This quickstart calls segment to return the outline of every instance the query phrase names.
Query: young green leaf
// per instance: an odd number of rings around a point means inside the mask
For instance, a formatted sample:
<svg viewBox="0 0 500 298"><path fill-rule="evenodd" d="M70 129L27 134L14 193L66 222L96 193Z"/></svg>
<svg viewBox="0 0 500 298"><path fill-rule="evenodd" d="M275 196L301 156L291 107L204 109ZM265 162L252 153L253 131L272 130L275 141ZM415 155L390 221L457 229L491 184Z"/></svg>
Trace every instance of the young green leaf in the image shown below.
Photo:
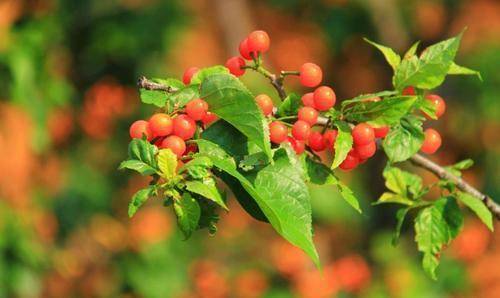
<svg viewBox="0 0 500 298"><path fill-rule="evenodd" d="M128 207L128 213L129 217L133 217L133 216L138 210L147 200L147 199L153 195L155 190L155 186L149 186L145 188L138 191L134 194Z"/></svg>
<svg viewBox="0 0 500 298"><path fill-rule="evenodd" d="M372 203L372 205L377 205L387 203L401 204L403 205L412 206L415 202L411 200L407 197L403 195L395 193L389 192L384 192L379 198L376 202Z"/></svg>
<svg viewBox="0 0 500 298"><path fill-rule="evenodd" d="M465 205L472 210L485 225L492 231L494 230L493 223L493 217L491 213L485 205L478 199L466 193L462 192L458 192L457 198Z"/></svg>
<svg viewBox="0 0 500 298"><path fill-rule="evenodd" d="M352 148L353 143L353 139L351 134L351 130L347 122L341 121L335 121L334 123L338 130L338 134L334 146L334 159L331 166L331 170L337 168L345 159L347 155Z"/></svg>
<svg viewBox="0 0 500 298"><path fill-rule="evenodd" d="M177 156L169 149L163 149L159 151L157 159L158 159L158 164L160 171L160 176L164 178L164 179L168 181L170 180L176 176L177 163Z"/></svg>
<svg viewBox="0 0 500 298"><path fill-rule="evenodd" d="M401 57L390 48L376 43L366 38L364 38L365 41L374 46L382 52L386 60L393 69L394 70L396 70L399 65L401 61Z"/></svg>
<svg viewBox="0 0 500 298"><path fill-rule="evenodd" d="M416 41L405 54L403 59L408 59L415 55L418 49L418 47L420 43L420 41Z"/></svg>
<svg viewBox="0 0 500 298"><path fill-rule="evenodd" d="M126 160L122 162L121 162L119 166L119 169L127 169L134 170L141 174L141 175L146 176L154 174L158 171L157 170L149 165L139 160Z"/></svg>
<svg viewBox="0 0 500 298"><path fill-rule="evenodd" d="M393 127L382 143L385 152L391 162L400 162L406 160L418 152L418 151L422 145L424 138L424 134L422 128L422 122L419 118L412 116L407 116L403 118L402 117L400 125Z"/></svg>
<svg viewBox="0 0 500 298"><path fill-rule="evenodd" d="M150 104L154 105L158 107L164 107L166 103L168 96L166 92L165 91L157 90L153 90L141 89L139 90L141 101L146 104Z"/></svg>
<svg viewBox="0 0 500 298"><path fill-rule="evenodd" d="M362 211L360 207L358 199L355 196L353 192L348 186L343 183L339 181L338 180L337 186L340 193L343 199L357 211L357 212L362 213Z"/></svg>
<svg viewBox="0 0 500 298"><path fill-rule="evenodd" d="M393 246L395 246L398 244L400 236L402 225L403 227L404 220L408 212L411 208L409 207L403 207L405 208L400 208L396 213L396 218L397 222L395 230L393 235L392 242Z"/></svg>
<svg viewBox="0 0 500 298"><path fill-rule="evenodd" d="M395 193L400 195L406 198L410 197L414 198L418 197L422 189L422 178L414 174L404 171L399 168L387 165L383 172L383 175L385 179L385 184L387 188Z"/></svg>
<svg viewBox="0 0 500 298"><path fill-rule="evenodd" d="M480 81L483 81L482 77L479 71L476 71L469 68L458 65L456 63L452 63L449 69L447 74L452 75L473 75L477 76Z"/></svg>
<svg viewBox="0 0 500 298"><path fill-rule="evenodd" d="M293 115L297 115L297 113L301 105L302 104L301 99L296 93L290 93L277 108L276 116L281 117Z"/></svg>
<svg viewBox="0 0 500 298"><path fill-rule="evenodd" d="M176 92L170 95L167 100L168 106L171 111L174 107L180 108L184 107L188 102L192 100L200 97L199 90L199 85L190 85L188 86L184 86L181 88Z"/></svg>
<svg viewBox="0 0 500 298"><path fill-rule="evenodd" d="M418 96L418 99L415 105L415 107L419 109L427 115L432 119L437 119L436 112L436 105L432 102L428 100L421 96Z"/></svg>
<svg viewBox="0 0 500 298"><path fill-rule="evenodd" d="M179 200L175 200L173 206L177 219L178 225L185 237L187 240L191 235L198 227L201 211L200 207L198 203L188 192L184 192L182 196Z"/></svg>
<svg viewBox="0 0 500 298"><path fill-rule="evenodd" d="M142 175L149 175L157 173L158 167L156 161L155 156L158 150L157 147L149 143L148 141L140 139L134 139L129 143L128 152L128 159L120 164L119 169L125 169L125 168L134 170L138 172Z"/></svg>
<svg viewBox="0 0 500 298"><path fill-rule="evenodd" d="M229 75L229 71L226 67L219 65L218 65L210 67L204 68L195 73L192 78L190 84L193 85L200 84L204 82L207 78L213 75L220 74L225 74Z"/></svg>
<svg viewBox="0 0 500 298"><path fill-rule="evenodd" d="M195 180L193 181L186 181L186 189L191 192L202 196L214 202L218 205L227 210L229 210L225 203L222 196L217 187L215 180L212 178L207 178L202 181Z"/></svg>
<svg viewBox="0 0 500 298"><path fill-rule="evenodd" d="M344 111L347 106L355 103L362 102L366 102L368 99L376 97L381 97L379 98L385 97L392 96L397 94L397 91L382 91L380 92L367 94L363 94L351 99L341 101L341 111Z"/></svg>

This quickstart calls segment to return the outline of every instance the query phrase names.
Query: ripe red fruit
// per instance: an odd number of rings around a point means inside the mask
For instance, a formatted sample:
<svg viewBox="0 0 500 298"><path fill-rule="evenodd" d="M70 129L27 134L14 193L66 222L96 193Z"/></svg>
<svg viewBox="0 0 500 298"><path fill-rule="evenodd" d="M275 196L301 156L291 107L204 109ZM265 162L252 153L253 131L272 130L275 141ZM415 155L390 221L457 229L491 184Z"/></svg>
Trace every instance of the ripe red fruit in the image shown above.
<svg viewBox="0 0 500 298"><path fill-rule="evenodd" d="M311 107L303 107L299 109L298 114L298 119L307 122L310 126L315 125L318 119L318 111Z"/></svg>
<svg viewBox="0 0 500 298"><path fill-rule="evenodd" d="M187 115L194 120L202 120L203 118L206 114L208 110L208 105L204 100L200 99L193 99L187 103L185 110Z"/></svg>
<svg viewBox="0 0 500 298"><path fill-rule="evenodd" d="M444 113L446 109L446 105L444 100L443 99L443 98L438 95L434 94L429 94L424 98L434 104L436 109L436 113L435 114L437 118L440 118ZM431 119L432 118L428 115L424 113L425 116L429 119Z"/></svg>
<svg viewBox="0 0 500 298"><path fill-rule="evenodd" d="M354 144L359 145L365 145L369 143L374 141L375 137L374 129L369 125L365 123L360 123L353 128L352 133L353 140Z"/></svg>
<svg viewBox="0 0 500 298"><path fill-rule="evenodd" d="M308 87L315 87L319 85L321 83L323 74L321 68L317 65L313 63L304 63L301 67L299 72L300 72L299 76L300 82L303 86Z"/></svg>
<svg viewBox="0 0 500 298"><path fill-rule="evenodd" d="M204 125L207 126L218 120L218 117L214 114L211 112L209 110L201 120Z"/></svg>
<svg viewBox="0 0 500 298"><path fill-rule="evenodd" d="M441 146L442 140L440 134L435 130L431 128L425 130L424 135L425 133L425 137L421 148L419 149L423 152L427 154L432 154L436 152L439 148Z"/></svg>
<svg viewBox="0 0 500 298"><path fill-rule="evenodd" d="M288 130L286 126L282 123L278 121L275 121L271 123L270 122L269 129L271 143L272 142L276 144L279 144L286 140L288 135Z"/></svg>
<svg viewBox="0 0 500 298"><path fill-rule="evenodd" d="M142 139L143 135L145 135L147 139L147 140L151 140L153 136L148 122L144 120L137 120L130 126L129 133L132 139L133 138Z"/></svg>
<svg viewBox="0 0 500 298"><path fill-rule="evenodd" d="M346 157L346 158L339 166L340 169L347 171L351 170L357 167L359 163L360 160L358 154L353 150L355 149L351 149L351 150Z"/></svg>
<svg viewBox="0 0 500 298"><path fill-rule="evenodd" d="M403 95L407 96L416 95L416 92L414 87L412 86L407 86L409 87L404 88L402 92L402 96Z"/></svg>
<svg viewBox="0 0 500 298"><path fill-rule="evenodd" d="M324 134L323 136L325 141L326 148L332 150L334 149L334 146L338 132L337 130L327 130Z"/></svg>
<svg viewBox="0 0 500 298"><path fill-rule="evenodd" d="M250 52L248 48L248 38L245 38L239 45L239 50L240 54L244 59L248 60L252 60L252 58L250 54Z"/></svg>
<svg viewBox="0 0 500 298"><path fill-rule="evenodd" d="M359 158L362 159L367 159L373 156L376 152L377 147L375 142L371 142L365 145L355 146L355 150L358 155Z"/></svg>
<svg viewBox="0 0 500 298"><path fill-rule="evenodd" d="M255 30L257 31L254 31L249 34L247 44L249 52L257 52L264 53L268 51L270 44L270 39L268 35L265 31L259 30Z"/></svg>
<svg viewBox="0 0 500 298"><path fill-rule="evenodd" d="M321 111L325 111L329 109L335 105L336 100L336 96L334 92L330 87L326 86L322 86L317 88L314 92L313 101L314 99L314 105L317 110Z"/></svg>
<svg viewBox="0 0 500 298"><path fill-rule="evenodd" d="M310 125L306 122L301 120L297 120L294 124L292 128L292 135L295 139L300 140L306 140L309 138L310 132Z"/></svg>
<svg viewBox="0 0 500 298"><path fill-rule="evenodd" d="M322 151L326 149L326 144L323 136L320 132L316 131L312 131L310 134L308 141L308 144L311 149L318 152Z"/></svg>
<svg viewBox="0 0 500 298"><path fill-rule="evenodd" d="M374 133L376 138L384 138L388 133L390 128L388 127L390 126L381 126L383 127L375 128L374 129Z"/></svg>
<svg viewBox="0 0 500 298"><path fill-rule="evenodd" d="M290 143L293 149L297 155L298 155L304 152L305 150L305 142L301 140L298 140L292 137L287 137L286 141Z"/></svg>
<svg viewBox="0 0 500 298"><path fill-rule="evenodd" d="M189 139L193 137L196 130L196 124L194 120L188 116L184 114L182 114L173 119L173 134L185 140Z"/></svg>
<svg viewBox="0 0 500 298"><path fill-rule="evenodd" d="M271 115L273 111L273 104L272 100L268 95L264 94L261 94L255 97L256 102L262 111L265 116Z"/></svg>
<svg viewBox="0 0 500 298"><path fill-rule="evenodd" d="M186 70L183 75L183 77L182 79L184 84L186 85L190 84L191 80L193 75L199 71L199 68L195 67L191 67L187 69Z"/></svg>
<svg viewBox="0 0 500 298"><path fill-rule="evenodd" d="M301 100L304 106L315 108L314 103L314 98L313 100L314 94L313 92L311 92L304 94L301 98Z"/></svg>
<svg viewBox="0 0 500 298"><path fill-rule="evenodd" d="M170 116L166 114L162 113L157 113L152 116L149 120L149 127L151 132L154 137L161 136L166 136L172 133L173 127L173 122Z"/></svg>
<svg viewBox="0 0 500 298"><path fill-rule="evenodd" d="M175 135L170 135L172 136L169 136L163 140L160 146L160 148L169 149L180 158L182 156L186 149L186 147L185 143L183 139Z"/></svg>
<svg viewBox="0 0 500 298"><path fill-rule="evenodd" d="M236 56L228 59L225 65L225 67L229 69L230 73L238 77L244 74L246 70L241 67L245 66L245 61L240 57Z"/></svg>

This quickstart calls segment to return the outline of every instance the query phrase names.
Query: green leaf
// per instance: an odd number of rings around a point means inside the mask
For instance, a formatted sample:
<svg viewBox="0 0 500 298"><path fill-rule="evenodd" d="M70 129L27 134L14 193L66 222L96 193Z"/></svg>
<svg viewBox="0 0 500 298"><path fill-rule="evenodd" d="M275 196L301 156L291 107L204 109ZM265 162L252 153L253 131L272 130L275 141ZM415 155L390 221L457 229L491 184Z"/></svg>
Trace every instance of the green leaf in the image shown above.
<svg viewBox="0 0 500 298"><path fill-rule="evenodd" d="M432 102L428 100L421 96L419 96L417 101L416 103L416 107L426 114L431 118L436 120L437 119L436 112L436 105Z"/></svg>
<svg viewBox="0 0 500 298"><path fill-rule="evenodd" d="M449 228L450 236L450 241L457 237L463 226L464 222L464 218L462 213L454 197L448 197L444 209L444 216Z"/></svg>
<svg viewBox="0 0 500 298"><path fill-rule="evenodd" d="M407 197L403 195L395 193L388 192L384 192L375 203L371 204L373 205L377 205L385 203L392 203L406 205L411 206L415 203Z"/></svg>
<svg viewBox="0 0 500 298"><path fill-rule="evenodd" d="M302 104L301 99L296 93L290 93L277 108L276 116L279 117L289 116L293 115L297 115L299 109Z"/></svg>
<svg viewBox="0 0 500 298"><path fill-rule="evenodd" d="M254 169L254 168L259 166L263 166L269 163L269 159L268 156L263 153L265 152L258 152L253 154L247 155L240 161L238 167L245 171L249 171Z"/></svg>
<svg viewBox="0 0 500 298"><path fill-rule="evenodd" d="M178 225L185 237L185 239L189 238L191 235L198 227L201 211L200 207L197 201L188 193L184 192L182 196L179 200L175 200L173 205L175 213L177 217Z"/></svg>
<svg viewBox="0 0 500 298"><path fill-rule="evenodd" d="M393 69L394 70L396 70L401 61L401 57L390 48L376 43L366 38L364 38L365 41L374 46L382 52L386 60Z"/></svg>
<svg viewBox="0 0 500 298"><path fill-rule="evenodd" d="M308 178L310 182L319 185L334 185L338 183L338 178L334 175L332 170L320 162L313 161L309 156L304 155L305 159L304 160Z"/></svg>
<svg viewBox="0 0 500 298"><path fill-rule="evenodd" d="M128 160L121 163L118 169L122 169L126 168L138 171L142 175L150 175L156 173L158 168L156 161L155 156L158 150L157 147L151 144L147 141L142 139L134 139L129 143L128 152Z"/></svg>
<svg viewBox="0 0 500 298"><path fill-rule="evenodd" d="M408 59L415 55L418 49L418 47L420 43L420 41L416 41L405 54L403 59Z"/></svg>
<svg viewBox="0 0 500 298"><path fill-rule="evenodd" d="M337 184L338 189L343 199L357 211L362 214L362 211L360 207L359 202L352 191L348 186L343 183L339 181Z"/></svg>
<svg viewBox="0 0 500 298"><path fill-rule="evenodd" d="M249 142L252 142L262 149L267 156L271 158L272 156L269 137L268 125L261 111L255 101L253 96L239 80L233 76L228 74L215 74L206 78L201 85L201 95L208 103L212 112L232 125L247 137Z"/></svg>
<svg viewBox="0 0 500 298"><path fill-rule="evenodd" d="M381 98L396 95L398 91L382 91L380 92L367 94L363 94L351 99L341 101L341 110L343 111L346 106L356 103L361 102L366 102L367 100L368 99L376 97L380 97Z"/></svg>
<svg viewBox="0 0 500 298"><path fill-rule="evenodd" d="M471 159L465 159L452 165L452 169L453 168L457 170L465 170L473 166L474 165L474 161Z"/></svg>
<svg viewBox="0 0 500 298"><path fill-rule="evenodd" d="M133 217L133 216L138 210L147 200L147 199L153 195L155 190L155 186L150 186L136 192L133 196L130 203L129 204L128 209L128 213L129 217Z"/></svg>
<svg viewBox="0 0 500 298"><path fill-rule="evenodd" d="M353 144L353 138L352 140L351 130L347 122L341 121L335 121L334 123L338 130L338 134L334 146L334 159L331 166L331 169L338 167L345 159L347 155L351 149Z"/></svg>
<svg viewBox="0 0 500 298"><path fill-rule="evenodd" d="M146 104L150 104L154 105L158 107L164 107L166 103L168 96L166 92L165 91L155 90L140 89L139 91L140 93L140 97L142 102Z"/></svg>
<svg viewBox="0 0 500 298"><path fill-rule="evenodd" d="M396 97L392 97L376 102L371 101L359 102L355 104L344 112L345 118L350 121L359 122L366 122L376 127L387 125L391 126L399 123L400 119L408 113L417 99L415 96L398 96Z"/></svg>
<svg viewBox="0 0 500 298"><path fill-rule="evenodd" d="M185 86L183 82L181 80L173 78L162 79L160 78L153 78L152 81L158 83L174 88L179 89L183 88Z"/></svg>
<svg viewBox="0 0 500 298"><path fill-rule="evenodd" d="M393 81L394 85L397 90L401 90L408 86L427 90L435 88L442 84L454 59L458 49L462 35L462 33L457 36L428 47L421 55L419 59L417 56L412 56L401 61L394 74Z"/></svg>
<svg viewBox="0 0 500 298"><path fill-rule="evenodd" d="M385 184L388 189L406 198L410 197L414 198L418 197L422 189L422 178L416 175L402 170L396 167L392 167L388 165L383 171L383 175L385 179Z"/></svg>
<svg viewBox="0 0 500 298"><path fill-rule="evenodd" d="M392 244L395 246L398 244L400 236L402 226L404 222L404 220L408 212L411 208L410 207L406 207L404 208L400 208L396 213L396 218L397 222L395 230L393 236L392 240Z"/></svg>
<svg viewBox="0 0 500 298"><path fill-rule="evenodd" d="M176 175L177 164L178 164L177 160L177 156L171 150L167 148L168 149L163 149L159 151L158 156L158 164L160 171L160 176L167 180L168 181L175 177Z"/></svg>
<svg viewBox="0 0 500 298"><path fill-rule="evenodd" d="M213 178L209 178L202 181L194 180L196 181L186 181L186 189L191 192L202 196L214 202L218 205L227 210L228 210L223 198L218 189L215 181Z"/></svg>
<svg viewBox="0 0 500 298"><path fill-rule="evenodd" d="M447 74L452 75L474 75L478 77L480 81L483 81L482 77L479 71L477 71L452 63L449 69Z"/></svg>
<svg viewBox="0 0 500 298"><path fill-rule="evenodd" d="M457 198L475 213L484 224L492 231L494 230L493 223L493 217L491 213L482 201L466 193L462 192L458 192Z"/></svg>
<svg viewBox="0 0 500 298"><path fill-rule="evenodd" d="M204 68L195 73L192 78L190 83L191 85L203 83L207 78L213 75L220 74L225 74L229 75L229 71L226 67L219 65L218 65L210 67Z"/></svg>
<svg viewBox="0 0 500 298"><path fill-rule="evenodd" d="M170 95L168 98L169 109L171 110L175 107L180 108L184 107L188 102L194 99L196 99L200 97L199 90L199 85L188 85L190 86L185 86L181 88L176 92Z"/></svg>
<svg viewBox="0 0 500 298"><path fill-rule="evenodd" d="M227 122L223 120L219 120L206 129L202 134L202 138L207 140L218 145L226 152L233 157L236 161L240 161L250 154L248 138L233 126Z"/></svg>
<svg viewBox="0 0 500 298"><path fill-rule="evenodd" d="M422 130L422 122L420 119L413 116L408 116L401 119L400 125L393 127L384 140L382 145L386 154L391 162L400 162L406 160L419 151L424 139L424 134Z"/></svg>

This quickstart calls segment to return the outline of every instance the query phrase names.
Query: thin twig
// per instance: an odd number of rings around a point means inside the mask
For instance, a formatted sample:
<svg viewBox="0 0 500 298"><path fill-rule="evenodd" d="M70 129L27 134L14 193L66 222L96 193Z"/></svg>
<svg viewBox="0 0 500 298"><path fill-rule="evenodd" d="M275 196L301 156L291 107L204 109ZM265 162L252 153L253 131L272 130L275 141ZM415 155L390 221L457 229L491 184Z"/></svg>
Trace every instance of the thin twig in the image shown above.
<svg viewBox="0 0 500 298"><path fill-rule="evenodd" d="M148 90L153 90L164 91L169 93L173 93L177 91L177 88L176 88L159 83L154 82L150 80L143 76L141 76L138 80L136 85L140 88Z"/></svg>

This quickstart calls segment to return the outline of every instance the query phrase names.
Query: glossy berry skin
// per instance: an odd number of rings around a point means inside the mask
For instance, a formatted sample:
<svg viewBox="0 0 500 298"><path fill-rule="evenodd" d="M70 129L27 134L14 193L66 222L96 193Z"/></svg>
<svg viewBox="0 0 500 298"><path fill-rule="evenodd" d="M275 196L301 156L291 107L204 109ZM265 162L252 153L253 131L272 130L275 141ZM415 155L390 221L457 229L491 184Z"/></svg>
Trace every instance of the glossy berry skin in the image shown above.
<svg viewBox="0 0 500 298"><path fill-rule="evenodd" d="M261 94L255 97L255 99L257 104L265 116L268 116L272 114L274 106L272 100L268 95L264 94Z"/></svg>
<svg viewBox="0 0 500 298"><path fill-rule="evenodd" d="M328 110L334 106L336 101L336 96L332 88L331 88L327 86L319 86L314 92L313 101L314 99L314 105L316 109L320 111L324 111Z"/></svg>
<svg viewBox="0 0 500 298"><path fill-rule="evenodd" d="M209 111L205 114L205 115L201 120L204 125L207 126L211 124L219 119L216 115Z"/></svg>
<svg viewBox="0 0 500 298"><path fill-rule="evenodd" d="M265 31L259 30L255 30L257 31L254 31L249 34L247 44L249 52L258 52L263 53L267 52L270 46L270 39L268 35Z"/></svg>
<svg viewBox="0 0 500 298"><path fill-rule="evenodd" d="M436 152L440 147L442 143L442 140L440 134L435 130L431 128L425 130L424 134L425 134L424 140L421 148L420 149L423 153L430 154L432 154Z"/></svg>
<svg viewBox="0 0 500 298"><path fill-rule="evenodd" d="M165 149L169 149L180 158L184 153L186 149L186 145L183 139L175 135L170 135L172 136L169 136L163 140L160 146L160 148Z"/></svg>
<svg viewBox="0 0 500 298"><path fill-rule="evenodd" d="M166 136L171 134L173 130L173 122L170 116L166 114L162 113L157 113L152 116L149 120L149 127L154 137L162 136Z"/></svg>
<svg viewBox="0 0 500 298"><path fill-rule="evenodd" d="M149 124L147 121L143 120L137 120L130 126L129 133L131 138L133 138L142 139L144 134L146 136L147 140L151 140L153 136L153 135L150 129Z"/></svg>
<svg viewBox="0 0 500 298"><path fill-rule="evenodd" d="M320 152L325 150L326 148L326 144L323 136L320 132L316 131L312 131L309 136L308 143L309 147L313 150L317 152Z"/></svg>
<svg viewBox="0 0 500 298"><path fill-rule="evenodd" d="M298 155L302 154L305 150L305 142L301 140L298 140L292 137L287 137L287 139L286 141L290 143L293 149L297 155Z"/></svg>
<svg viewBox="0 0 500 298"><path fill-rule="evenodd" d="M273 121L275 122L270 123L269 128L270 138L271 142L276 143L274 144L279 144L283 142L287 139L288 135L288 128L282 123L278 121Z"/></svg>
<svg viewBox="0 0 500 298"><path fill-rule="evenodd" d="M240 57L236 56L229 58L226 62L225 67L229 69L230 73L238 77L244 74L246 70L241 67L245 66L245 61Z"/></svg>
<svg viewBox="0 0 500 298"><path fill-rule="evenodd" d="M376 138L385 138L388 133L390 129L389 126L384 126L377 128L373 128L374 130L374 134Z"/></svg>
<svg viewBox="0 0 500 298"><path fill-rule="evenodd" d="M338 131L336 130L327 130L324 134L323 136L325 143L327 149L334 150L334 146L338 133Z"/></svg>
<svg viewBox="0 0 500 298"><path fill-rule="evenodd" d="M405 88L404 88L402 92L402 95L409 96L416 95L416 92L414 87L413 86L409 86Z"/></svg>
<svg viewBox="0 0 500 298"><path fill-rule="evenodd" d="M319 85L321 83L323 76L321 68L317 65L313 63L305 63L300 67L299 74L299 79L301 84L306 87L315 87Z"/></svg>
<svg viewBox="0 0 500 298"><path fill-rule="evenodd" d="M339 166L339 168L345 171L348 171L353 169L357 167L360 161L358 154L352 149L348 154L346 157L346 158Z"/></svg>
<svg viewBox="0 0 500 298"><path fill-rule="evenodd" d="M438 95L434 94L429 94L427 95L426 95L425 99L433 103L436 109L436 114L435 112L436 118L440 118L445 112L446 108L445 100L444 102L443 98ZM431 119L432 118L428 115L424 113L425 116L429 119Z"/></svg>
<svg viewBox="0 0 500 298"><path fill-rule="evenodd" d="M314 93L312 92L311 92L304 94L301 98L302 104L307 107L310 107L315 108L314 103Z"/></svg>
<svg viewBox="0 0 500 298"><path fill-rule="evenodd" d="M353 141L355 145L359 145L360 146L368 144L376 139L375 138L375 134L373 128L369 125L365 123L360 123L353 128L352 133Z"/></svg>
<svg viewBox="0 0 500 298"><path fill-rule="evenodd" d="M194 99L190 101L186 104L185 110L186 114L191 118L196 121L202 120L203 118L206 114L208 110L208 105L204 100L200 99Z"/></svg>
<svg viewBox="0 0 500 298"><path fill-rule="evenodd" d="M196 74L199 70L199 68L195 67L191 67L187 69L186 70L183 75L183 77L182 79L184 84L186 85L190 84L192 78L194 74Z"/></svg>
<svg viewBox="0 0 500 298"><path fill-rule="evenodd" d="M310 125L306 122L301 120L297 120L294 124L292 128L292 136L297 140L299 140L304 141L308 139L310 134L311 129Z"/></svg>
<svg viewBox="0 0 500 298"><path fill-rule="evenodd" d="M196 129L196 124L194 120L188 116L184 114L182 114L173 119L173 133L177 136L184 140L187 140L193 137L195 133Z"/></svg>
<svg viewBox="0 0 500 298"><path fill-rule="evenodd" d="M369 158L373 156L376 152L377 147L375 142L371 142L365 145L355 146L355 150L358 156L361 160L364 160Z"/></svg>
<svg viewBox="0 0 500 298"><path fill-rule="evenodd" d="M318 117L318 111L315 109L311 107L303 107L299 109L298 114L298 119L306 122L311 126L317 123Z"/></svg>
<svg viewBox="0 0 500 298"><path fill-rule="evenodd" d="M242 57L247 60L252 60L252 58L250 54L250 52L248 48L248 38L245 38L239 45L239 52Z"/></svg>

